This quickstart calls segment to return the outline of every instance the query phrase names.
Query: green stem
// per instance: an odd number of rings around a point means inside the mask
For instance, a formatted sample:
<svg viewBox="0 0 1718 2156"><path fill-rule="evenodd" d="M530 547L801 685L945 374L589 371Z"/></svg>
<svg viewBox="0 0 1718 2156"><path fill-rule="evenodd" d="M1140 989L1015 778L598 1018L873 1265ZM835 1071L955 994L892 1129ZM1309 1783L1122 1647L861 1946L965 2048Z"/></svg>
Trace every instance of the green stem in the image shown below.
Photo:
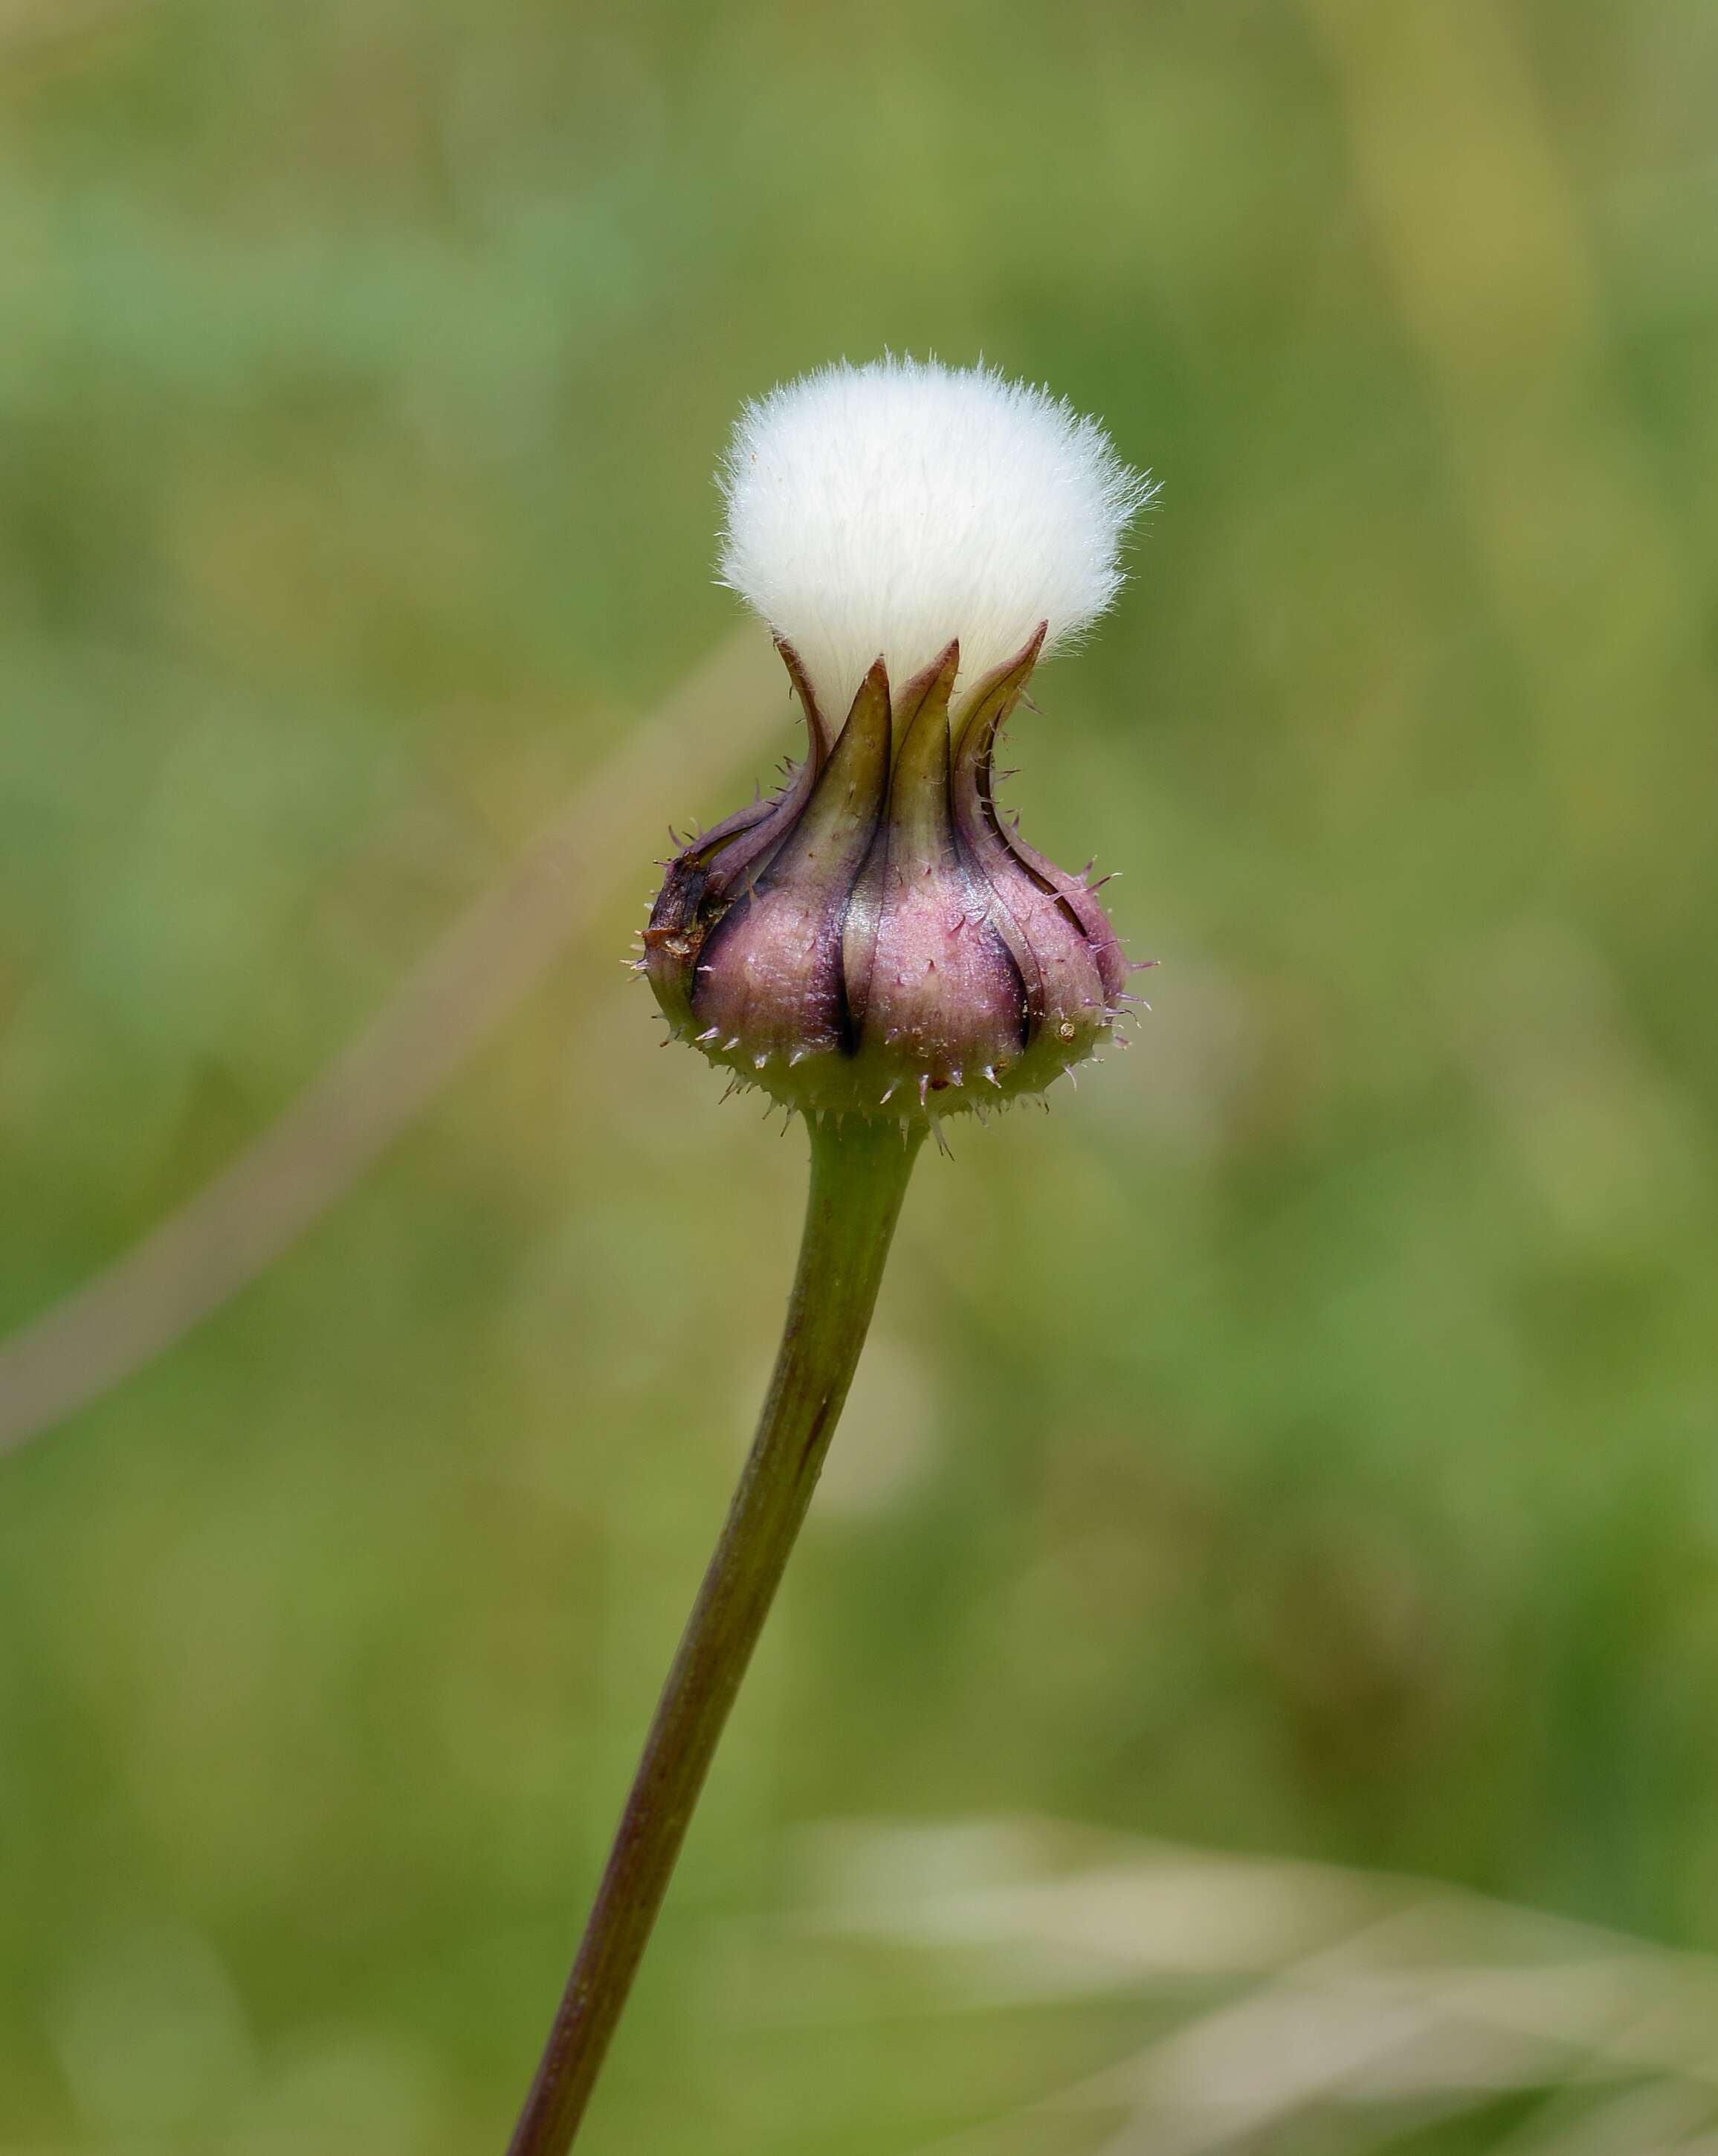
<svg viewBox="0 0 1718 2156"><path fill-rule="evenodd" d="M923 1131L849 1118L843 1127L828 1116L811 1124L811 1183L803 1243L780 1350L751 1452L655 1713L587 1928L508 2156L565 2156L580 2123L659 1910L715 1748L801 1527L868 1330L890 1244Z"/></svg>

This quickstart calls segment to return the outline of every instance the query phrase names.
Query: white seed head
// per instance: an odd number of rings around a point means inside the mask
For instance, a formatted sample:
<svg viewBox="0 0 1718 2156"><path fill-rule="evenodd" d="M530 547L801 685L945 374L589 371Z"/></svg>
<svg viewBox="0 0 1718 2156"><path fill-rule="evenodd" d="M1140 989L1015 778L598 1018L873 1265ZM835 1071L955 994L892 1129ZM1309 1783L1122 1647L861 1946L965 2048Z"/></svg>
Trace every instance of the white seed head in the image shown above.
<svg viewBox="0 0 1718 2156"><path fill-rule="evenodd" d="M1124 528L1156 490L1118 459L1102 428L1046 391L1011 382L986 367L962 369L889 357L859 367L840 362L774 390L741 412L721 473L727 510L720 576L794 647L829 718L838 724L869 665L881 654L898 685L958 637L963 681L970 683L1018 652L1044 620L1047 650L1076 634L1109 607L1122 579L1117 556Z"/></svg>

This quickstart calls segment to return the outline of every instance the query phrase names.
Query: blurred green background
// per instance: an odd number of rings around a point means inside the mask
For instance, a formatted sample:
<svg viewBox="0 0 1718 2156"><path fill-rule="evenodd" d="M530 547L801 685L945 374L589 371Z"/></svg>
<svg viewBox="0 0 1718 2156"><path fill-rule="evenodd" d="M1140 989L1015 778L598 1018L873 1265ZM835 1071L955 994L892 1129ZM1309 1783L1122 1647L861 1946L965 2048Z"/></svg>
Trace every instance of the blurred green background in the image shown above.
<svg viewBox="0 0 1718 2156"><path fill-rule="evenodd" d="M581 5L527 0L4 0L0 38L0 1327L22 1326L172 1210L274 1118L738 617L711 579L715 458L741 398L831 356L927 351L1053 383L1164 483L1119 611L1014 732L1026 832L1074 866L1096 852L1131 949L1163 961L1134 1052L919 1170L867 1366L587 2137L592 2156L908 2156L1119 2054L1136 2034L1126 2000L946 2011L908 1957L793 2022L735 1974L736 1940L788 1940L816 1821L1032 1815L1204 1845L1418 1872L1682 1945L1718 1951L1718 1238L1713 1207L1714 561L1718 555L1718 14L1707 0L1062 0L1062 5ZM0 1467L0 2149L38 2156L449 2156L503 2144L768 1365L797 1234L803 1158L660 1031L620 966L668 823L723 814L793 741L775 688L765 710L720 708L599 821L602 901L553 970L343 1204L208 1326Z"/></svg>

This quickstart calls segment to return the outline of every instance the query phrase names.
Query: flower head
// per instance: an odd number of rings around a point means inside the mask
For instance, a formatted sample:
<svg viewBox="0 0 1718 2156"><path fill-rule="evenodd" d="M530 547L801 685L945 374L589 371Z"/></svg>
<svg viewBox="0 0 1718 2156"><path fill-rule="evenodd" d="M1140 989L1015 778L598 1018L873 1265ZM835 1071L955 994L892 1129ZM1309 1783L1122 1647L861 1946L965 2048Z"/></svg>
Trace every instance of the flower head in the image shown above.
<svg viewBox="0 0 1718 2156"><path fill-rule="evenodd" d="M806 712L808 751L779 793L698 836L672 860L644 935L644 968L673 1028L739 1076L799 1109L925 1121L1041 1089L1115 1030L1129 968L1092 890L1028 847L994 802L993 748L1044 651L1085 626L1115 596L1121 531L1152 490L1116 460L1101 429L1045 394L993 375L890 359L865 368L833 367L774 393L742 414L728 459L724 576L770 623Z"/></svg>
<svg viewBox="0 0 1718 2156"><path fill-rule="evenodd" d="M1018 652L1043 622L1047 654L1106 610L1121 583L1118 549L1123 530L1154 490L1118 460L1101 426L1044 390L1008 381L997 372L889 357L860 367L838 362L772 392L742 411L721 472L727 510L720 573L794 650L827 711L844 713L872 661L882 655L892 680L903 683L958 639L967 677L975 680Z"/></svg>

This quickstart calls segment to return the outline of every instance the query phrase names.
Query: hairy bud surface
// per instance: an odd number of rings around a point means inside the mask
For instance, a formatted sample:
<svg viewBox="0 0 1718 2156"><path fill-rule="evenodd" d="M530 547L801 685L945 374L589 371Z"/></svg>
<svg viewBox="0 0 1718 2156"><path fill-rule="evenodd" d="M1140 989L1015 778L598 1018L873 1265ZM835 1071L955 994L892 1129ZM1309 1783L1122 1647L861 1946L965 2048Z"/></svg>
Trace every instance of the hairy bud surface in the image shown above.
<svg viewBox="0 0 1718 2156"><path fill-rule="evenodd" d="M1092 889L1034 852L997 811L992 787L996 742L1028 681L1043 638L1042 629L1020 654L988 675L950 712L960 652L953 643L894 696L881 660L865 675L838 735L833 737L790 647L782 649L806 710L809 749L778 795L704 833L674 857L644 933L644 967L671 1028L746 1084L756 1084L792 1108L924 1121L1037 1092L1109 1038L1123 1013L1128 965Z"/></svg>

